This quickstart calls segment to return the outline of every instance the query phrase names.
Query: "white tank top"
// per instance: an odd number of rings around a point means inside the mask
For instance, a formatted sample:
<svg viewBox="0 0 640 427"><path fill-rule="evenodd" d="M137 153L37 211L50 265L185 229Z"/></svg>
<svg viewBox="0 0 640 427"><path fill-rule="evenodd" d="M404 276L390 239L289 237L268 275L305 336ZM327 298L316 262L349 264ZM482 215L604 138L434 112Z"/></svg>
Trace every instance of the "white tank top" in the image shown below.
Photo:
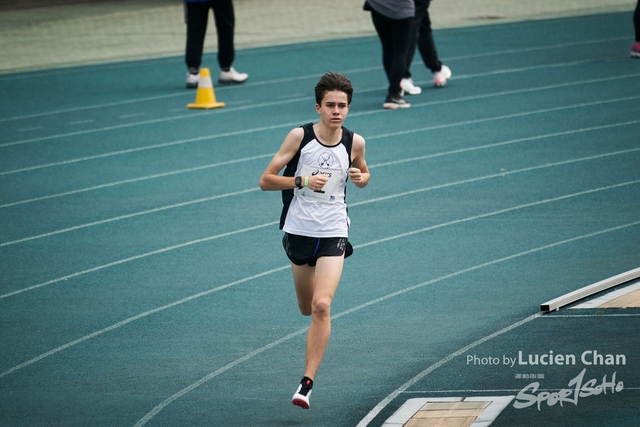
<svg viewBox="0 0 640 427"><path fill-rule="evenodd" d="M285 176L310 176L318 174L325 174L330 178L321 193L306 188L293 190L293 197L288 207L285 199L287 194L283 190L283 200L285 204L283 209L284 225L280 227L287 233L311 237L348 237L349 227L349 220L345 201L346 195L346 184L350 162L350 155L353 136L352 132L343 127L341 140L336 146L328 146L323 144L318 140L313 131L313 123L302 126L305 133L300 149L288 165L285 171Z"/></svg>

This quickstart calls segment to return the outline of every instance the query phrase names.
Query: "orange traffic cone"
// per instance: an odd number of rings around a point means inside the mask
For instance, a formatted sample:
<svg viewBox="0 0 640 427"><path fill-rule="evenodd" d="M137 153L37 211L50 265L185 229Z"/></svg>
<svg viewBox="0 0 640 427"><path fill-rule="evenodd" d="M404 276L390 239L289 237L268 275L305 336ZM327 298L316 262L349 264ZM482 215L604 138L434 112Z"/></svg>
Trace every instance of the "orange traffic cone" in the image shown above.
<svg viewBox="0 0 640 427"><path fill-rule="evenodd" d="M200 71L195 103L186 104L188 108L197 109L208 109L224 107L226 103L220 102L216 102L216 99L213 86L210 75L210 72L208 68L202 68Z"/></svg>

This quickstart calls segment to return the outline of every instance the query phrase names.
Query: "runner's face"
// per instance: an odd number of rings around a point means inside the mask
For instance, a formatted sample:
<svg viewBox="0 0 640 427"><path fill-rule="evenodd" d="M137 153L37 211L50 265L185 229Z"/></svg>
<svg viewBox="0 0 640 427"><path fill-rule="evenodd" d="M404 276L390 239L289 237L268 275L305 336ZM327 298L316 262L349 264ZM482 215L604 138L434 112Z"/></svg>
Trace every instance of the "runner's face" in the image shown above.
<svg viewBox="0 0 640 427"><path fill-rule="evenodd" d="M347 94L336 90L327 92L321 102L321 105L316 104L316 110L321 117L321 121L326 125L332 128L340 128L348 113L349 109Z"/></svg>

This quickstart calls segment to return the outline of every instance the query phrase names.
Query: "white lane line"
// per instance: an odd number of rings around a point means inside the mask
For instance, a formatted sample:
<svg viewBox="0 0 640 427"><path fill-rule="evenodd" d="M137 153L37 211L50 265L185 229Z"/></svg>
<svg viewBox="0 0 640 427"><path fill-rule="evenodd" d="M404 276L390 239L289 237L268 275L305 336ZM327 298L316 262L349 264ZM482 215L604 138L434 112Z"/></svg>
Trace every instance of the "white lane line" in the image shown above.
<svg viewBox="0 0 640 427"><path fill-rule="evenodd" d="M214 139L281 128L295 126L295 122L245 130L238 132L230 132L214 135L210 135L150 145L89 156L63 161L44 164L0 172L0 176L46 168L130 153ZM472 124L477 124L489 121L520 117L533 114L539 114L576 108L595 106L610 103L621 102L638 99L640 96L631 96L629 97L617 98L610 100L602 100L537 110L488 118L478 119L435 126L412 129L405 132L377 135L366 138L369 139L381 138L390 136ZM607 77L577 82L573 82L547 86L498 92L488 94L419 103L414 103L414 107L420 107L440 105L451 103L477 100L491 97L504 96L535 91L552 89L580 84L587 84L601 82L605 80L640 76L640 74L634 74L625 76ZM352 113L349 117L354 117L380 113L382 110L377 109L358 113ZM15 143L0 144L0 147L11 145ZM123 126L135 125L134 122Z"/></svg>
<svg viewBox="0 0 640 427"><path fill-rule="evenodd" d="M358 423L356 427L365 427L392 401L400 394L417 382L425 377L432 372L455 358L488 341L503 334L511 331L541 316L543 313L537 313L512 324L498 331L484 337L452 353L447 356L418 374L390 394L377 405Z"/></svg>
<svg viewBox="0 0 640 427"><path fill-rule="evenodd" d="M151 256L163 253L197 244L229 236L275 225L280 221L275 221L247 228L194 240L187 242L163 248L112 262L71 274L48 281L12 292L6 294L0 295L0 299L7 298L19 294L73 278L91 273L115 266Z"/></svg>
<svg viewBox="0 0 640 427"><path fill-rule="evenodd" d="M88 119L86 120L80 120L76 121L68 122L69 125L79 125L84 124L93 123L96 121L92 119Z"/></svg>
<svg viewBox="0 0 640 427"><path fill-rule="evenodd" d="M0 144L0 148L5 147L62 138L70 136L75 136L142 125L192 118L210 113L206 111L199 113L191 113L164 118L152 119L144 121L125 124L115 125L75 132L51 135L43 137L17 141ZM500 96L524 93L535 91L546 90L570 87L578 85L598 83L609 81L638 77L640 73L633 73L617 76L612 76L543 86L532 88L505 91L475 96L465 97L444 101L442 103L456 102L483 99ZM302 97L304 98L293 99L285 101L279 101L256 104L250 106L238 107L220 110L220 114L225 113L263 107L303 101L308 101L310 97ZM356 116L388 113L383 109L377 109L356 113L351 113L350 117ZM433 105L433 102L413 103L412 108L418 108ZM257 129L249 129L247 133L257 132ZM286 126L276 124L274 128L280 128ZM286 124L287 128L292 125ZM211 137L220 137L215 135Z"/></svg>
<svg viewBox="0 0 640 427"><path fill-rule="evenodd" d="M541 313L537 313L481 339L452 353L424 370L391 393L377 405L358 423L356 427L365 427L393 400L402 393L436 393L433 391L422 392L422 391L409 392L405 391L414 384L425 377L438 368L475 347L487 341L512 330L535 319L542 319L556 317L568 318L575 317L605 317L598 315L583 315L579 316L567 315L548 315ZM632 314L629 316L640 316L640 314ZM611 317L622 315L607 315ZM640 389L637 386L632 389ZM600 234L607 231L603 230ZM514 390L505 390L509 392Z"/></svg>
<svg viewBox="0 0 640 427"><path fill-rule="evenodd" d="M84 135L106 131L122 129L138 126L160 123L185 119L190 119L212 113L208 111L190 112L185 114L162 118L152 119L137 122L106 126L101 128L89 129L81 131L63 133L47 136L5 143L0 144L0 148L31 143L63 138L66 137ZM287 103L291 103L300 102L300 99L291 99L286 101L268 102L241 107L233 107L217 110L216 114L222 114L249 109L275 106ZM255 132L258 130L252 129L251 132ZM279 124L276 128L284 126Z"/></svg>
<svg viewBox="0 0 640 427"><path fill-rule="evenodd" d="M614 41L627 40L628 36L615 37L587 40L576 42L546 45L534 47L523 47L520 49L509 49L458 56L447 57L446 61L466 60L476 58L514 54L519 54L524 52L528 52L586 45L597 43L606 43ZM178 93L139 98L100 104L88 105L63 109L11 117L0 118L0 122L12 121L65 113L110 107L169 98L191 96L189 93L182 91ZM245 87L262 86L274 84L288 83L301 80L318 78L318 74L307 74L309 75L298 76L254 82L249 82L243 85ZM349 75L356 73L367 72L381 70L382 66L376 65L369 67L350 69L343 71L344 74ZM13 75L15 76L0 77L0 81L11 80L21 76ZM75 71L74 69L63 73L61 70L53 74L58 75L70 74ZM599 60L606 60L607 58L592 59L587 62L596 62ZM33 78L38 76L30 73L29 75L22 78ZM416 65L422 64L418 59L413 63ZM41 73L42 76L47 76L52 74L50 73ZM225 87L221 86L218 90L224 91ZM544 67L550 67L554 64L550 64ZM121 67L109 67L112 68L123 68ZM357 44L363 43L358 41Z"/></svg>
<svg viewBox="0 0 640 427"><path fill-rule="evenodd" d="M422 103L412 103L411 108L417 107L434 106L449 103L472 101L495 97L526 93L541 90L555 89L555 88L572 86L576 84L583 84L574 82L565 84L544 86L534 88L513 90L499 92L495 92L490 94L478 95L449 99L445 101L430 101ZM611 103L630 101L640 98L637 94L629 96L611 99L585 102L566 106L560 106L537 110L533 110L496 117L500 119L522 117L529 115L586 107L601 105ZM382 135L376 135L375 138L380 138L392 135L398 135L408 133L419 132L425 130L445 128L454 125L481 123L495 118L484 118L437 126L432 126L421 128L410 129L405 132L394 132ZM354 116L361 116L379 113L379 110L372 110L350 115L350 117ZM626 76L623 78L634 77L640 77L640 73ZM583 83L593 83L603 79L594 79ZM372 137L366 137L367 141Z"/></svg>
<svg viewBox="0 0 640 427"><path fill-rule="evenodd" d="M631 149L568 160L509 171L448 183L430 187L416 189L409 191L381 197L367 201L356 202L349 206L357 206L362 204L386 200L392 198L460 185L526 172L569 164L598 159L640 151L640 148ZM19 239L0 243L0 247L8 246L65 233L77 230L144 215L151 214L194 204L210 202L217 199L235 196L257 191L260 189L256 187L240 191L188 201L166 206L119 216L89 223L79 225Z"/></svg>
<svg viewBox="0 0 640 427"><path fill-rule="evenodd" d="M134 321L148 316L155 313L183 304L187 302L222 290L252 280L290 268L290 266L285 266L270 270L223 285L185 298L174 302L136 315L122 321L73 341L42 354L28 361L14 367L0 374L1 378L23 368L47 357L88 340L123 326Z"/></svg>
<svg viewBox="0 0 640 427"><path fill-rule="evenodd" d="M331 317L332 320L342 317L391 298L441 281L503 262L568 243L596 236L605 233L622 229L640 224L636 222L561 241L522 252L481 264L398 291L349 309ZM375 407L356 427L365 427L389 403L408 388L427 375L456 357L465 353L471 349L507 332L515 329L541 316L543 313L536 313L472 343L460 349L427 368L392 393ZM258 349L228 364L204 377L166 399L155 407L136 423L133 427L141 427L154 417L166 407L181 397L205 383L245 361L297 336L303 334L309 328L304 328Z"/></svg>
<svg viewBox="0 0 640 427"><path fill-rule="evenodd" d="M505 49L497 51L481 52L481 53L448 57L447 60L464 60L469 59L512 54L517 54L543 50L572 47L597 43L606 43L616 41L621 41L628 40L628 37L621 36L619 37L615 37L598 39L582 42L575 42L561 43L550 45L525 47L514 49ZM416 63L420 63L422 62L416 59Z"/></svg>
<svg viewBox="0 0 640 427"><path fill-rule="evenodd" d="M528 142L543 139L570 135L614 128L638 124L640 120L633 120L631 121L577 129L527 137L514 139L500 142L477 146L457 149L443 152L424 155L411 158L395 160L376 164L370 167L378 167L399 164L413 161L440 157L448 155L468 152L472 151L498 147L524 142ZM369 137L368 139L376 139Z"/></svg>
<svg viewBox="0 0 640 427"><path fill-rule="evenodd" d="M261 188L252 188L224 194L192 200L175 204L137 212L79 225L42 234L8 242L1 243L0 247L2 247L52 236L77 230L113 222L164 211L196 204L208 202L224 198L231 197L253 192L259 191Z"/></svg>
<svg viewBox="0 0 640 427"><path fill-rule="evenodd" d="M35 118L59 114L69 113L94 109L106 108L115 106L119 106L136 103L152 101L188 95L185 92L175 93L176 94L163 95L126 100L107 103L98 104L81 106L43 112L10 117L4 118L0 118L0 122L4 122Z"/></svg>
<svg viewBox="0 0 640 427"><path fill-rule="evenodd" d="M432 158L478 150L543 139L601 130L638 124L640 120L634 120L630 121L577 129L510 140L478 146L463 148L404 159L375 164L369 166L370 169L385 166ZM182 173L188 173L210 168L259 159L272 157L275 153L269 153L250 157L238 159L196 167L178 170L108 183L90 187L23 200L0 205L0 209L17 205L34 202L91 191L146 180L159 178ZM375 139L376 135L366 139Z"/></svg>
<svg viewBox="0 0 640 427"><path fill-rule="evenodd" d="M634 226L640 225L640 221L638 221L559 241L471 267L397 291L342 312L333 316L332 319L337 319L359 310L413 290L499 263L569 243ZM96 332L56 348L18 365L0 374L1 378L47 357L92 338L103 334L133 321L209 294L224 289L246 282L256 277L261 277L290 268L289 264L274 269L187 297L183 299L129 318ZM470 221L515 210L520 207L516 207L480 215L427 228L408 233L401 234L355 246L356 249L400 238L453 224ZM213 238L206 238L147 254L109 264L62 278L55 281L64 280L136 259L201 242L210 240ZM557 198L521 205L527 207L549 203L558 199ZM258 354L274 346L268 345L252 353ZM228 364L221 373L236 365L237 363ZM288 336L292 337L303 333L306 328ZM1 296L1 298L25 291L26 289ZM589 190L592 193L601 191L605 188ZM283 342L290 338L286 337L276 342ZM38 287L53 283L52 281L37 286ZM271 227L276 223L265 224ZM561 198L567 198L572 196L568 195ZM225 237L221 235L214 238ZM577 194L582 196L583 192Z"/></svg>
<svg viewBox="0 0 640 427"><path fill-rule="evenodd" d="M279 222L275 221L235 231L187 242L117 261L58 278L42 283L17 290L6 294L0 295L0 299L2 299L28 291L36 289L65 280L82 275L149 256L157 254L230 235L238 234L273 225ZM465 219L457 220L421 229L420 232L490 216L499 214L514 210L546 203L557 201L601 191L605 191L616 188L640 183L640 180L627 182L566 195L501 210L492 213L475 216ZM472 179L465 180L454 183L448 183L437 186L424 188L368 200L351 204L352 207L376 202L404 196L426 191L460 185L491 178L502 177L509 174L519 173L516 171L510 171ZM416 233L414 232L409 232L398 236L403 237ZM393 238L386 238L370 244L373 244L392 239ZM544 168L546 165L539 166L526 169L535 169Z"/></svg>
<svg viewBox="0 0 640 427"><path fill-rule="evenodd" d="M116 186L165 177L179 174L195 172L207 169L230 165L243 162L247 162L259 159L270 158L276 153L268 153L244 158L239 158L227 161L214 163L195 167L182 169L156 174L150 175L119 181L112 182L65 192L48 195L0 205L0 208L3 208L39 201L87 192Z"/></svg>

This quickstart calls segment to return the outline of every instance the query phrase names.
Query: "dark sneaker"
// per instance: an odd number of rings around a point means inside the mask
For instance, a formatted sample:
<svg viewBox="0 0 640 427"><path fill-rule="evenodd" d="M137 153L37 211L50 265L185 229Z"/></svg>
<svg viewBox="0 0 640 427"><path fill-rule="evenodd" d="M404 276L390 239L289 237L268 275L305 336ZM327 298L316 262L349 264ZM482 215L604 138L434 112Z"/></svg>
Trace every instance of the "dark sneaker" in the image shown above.
<svg viewBox="0 0 640 427"><path fill-rule="evenodd" d="M310 406L309 401L309 397L312 391L313 381L307 377L304 377L301 382L292 398L292 403L304 409L309 409Z"/></svg>
<svg viewBox="0 0 640 427"><path fill-rule="evenodd" d="M633 57L640 58L640 43L636 43L632 45L632 46L630 54Z"/></svg>
<svg viewBox="0 0 640 427"><path fill-rule="evenodd" d="M410 103L405 100L402 96L398 95L389 95L385 100L383 104L383 108L387 109L410 108Z"/></svg>

